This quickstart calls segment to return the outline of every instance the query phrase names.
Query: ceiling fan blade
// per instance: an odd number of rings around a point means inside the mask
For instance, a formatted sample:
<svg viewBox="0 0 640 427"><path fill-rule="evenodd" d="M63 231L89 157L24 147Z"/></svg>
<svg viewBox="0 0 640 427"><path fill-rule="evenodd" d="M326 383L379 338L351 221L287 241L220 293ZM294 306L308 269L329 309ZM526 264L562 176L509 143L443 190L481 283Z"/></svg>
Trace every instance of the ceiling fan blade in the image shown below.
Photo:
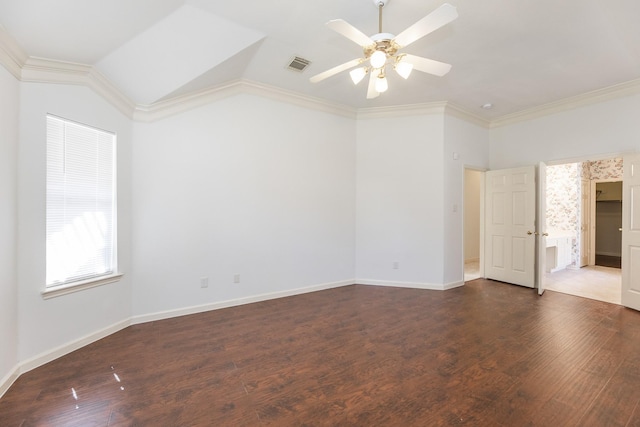
<svg viewBox="0 0 640 427"><path fill-rule="evenodd" d="M365 60L361 58L357 58L342 64L320 73L311 77L310 80L311 83L316 83L348 69L356 66L361 64Z"/></svg>
<svg viewBox="0 0 640 427"><path fill-rule="evenodd" d="M427 73L438 76L443 76L449 72L452 66L449 64L413 55L409 54L405 54L402 60L412 64L414 69Z"/></svg>
<svg viewBox="0 0 640 427"><path fill-rule="evenodd" d="M327 22L326 24L329 28L351 40L357 44L363 47L371 45L376 43L369 37L356 28L347 22L341 19L337 19Z"/></svg>
<svg viewBox="0 0 640 427"><path fill-rule="evenodd" d="M394 38L394 42L401 47L405 47L410 44L430 33L455 20L458 16L457 9L453 6L447 3L445 3L437 9L406 29Z"/></svg>
<svg viewBox="0 0 640 427"><path fill-rule="evenodd" d="M373 72L369 72L370 76L366 98L369 99L377 98L379 96L379 92L375 89L375 85L377 76Z"/></svg>

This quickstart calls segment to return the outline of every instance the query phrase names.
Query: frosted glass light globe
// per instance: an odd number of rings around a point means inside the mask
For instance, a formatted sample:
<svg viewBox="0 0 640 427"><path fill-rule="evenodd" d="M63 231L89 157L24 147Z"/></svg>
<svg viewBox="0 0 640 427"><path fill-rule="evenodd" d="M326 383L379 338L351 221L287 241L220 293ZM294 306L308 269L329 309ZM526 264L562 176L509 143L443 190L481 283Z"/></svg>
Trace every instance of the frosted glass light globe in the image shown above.
<svg viewBox="0 0 640 427"><path fill-rule="evenodd" d="M382 76L376 78L375 86L375 90L380 93L385 92L388 88L388 83L386 77Z"/></svg>
<svg viewBox="0 0 640 427"><path fill-rule="evenodd" d="M365 77L366 73L366 68L363 67L352 70L350 73L350 76L354 84L356 84L356 85Z"/></svg>
<svg viewBox="0 0 640 427"><path fill-rule="evenodd" d="M386 53L380 50L377 50L371 55L370 60L371 66L376 69L383 67L386 62Z"/></svg>
<svg viewBox="0 0 640 427"><path fill-rule="evenodd" d="M410 75L413 68L413 64L406 62L400 62L396 65L395 69L398 74L405 79L407 79Z"/></svg>

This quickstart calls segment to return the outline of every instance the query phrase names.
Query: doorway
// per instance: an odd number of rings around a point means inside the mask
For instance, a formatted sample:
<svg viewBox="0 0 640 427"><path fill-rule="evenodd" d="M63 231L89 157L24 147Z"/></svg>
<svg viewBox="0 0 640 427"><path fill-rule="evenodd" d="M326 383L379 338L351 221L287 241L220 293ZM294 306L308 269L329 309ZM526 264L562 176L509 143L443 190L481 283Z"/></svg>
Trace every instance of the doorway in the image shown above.
<svg viewBox="0 0 640 427"><path fill-rule="evenodd" d="M591 204L595 204L595 194L591 197L591 184L600 181L622 181L622 158L610 158L599 160L588 160L572 163L557 163L547 167L547 187L544 191L547 208L558 210L550 221L550 214L545 215L549 234L546 244L547 265L543 276L549 290L620 304L621 300L621 269L595 265L595 261L589 262L591 256L595 256L595 248L591 250L591 236L595 237L596 227L595 220L591 221ZM485 171L464 168L464 281L486 276L484 269L484 191ZM564 171L564 183L553 175L558 170ZM567 218L567 212L572 212L571 218Z"/></svg>
<svg viewBox="0 0 640 427"><path fill-rule="evenodd" d="M464 173L464 222L463 226L464 234L463 240L464 252L464 282L483 277L480 260L482 253L482 233L481 229L482 219L482 185L484 178L484 172L479 170L465 168Z"/></svg>
<svg viewBox="0 0 640 427"><path fill-rule="evenodd" d="M593 264L606 267L621 268L622 224L622 181L596 181L594 186L595 196L595 206L593 207L595 222L595 239L592 240L592 246L591 250L594 254Z"/></svg>
<svg viewBox="0 0 640 427"><path fill-rule="evenodd" d="M598 265L596 258L610 261L610 257L620 257L621 250L622 164L622 158L608 159L575 163L559 164L548 167L547 182L547 223L550 235L546 246L554 248L546 273L548 289L564 293L620 304L621 300L621 270L610 265ZM616 180L619 191L610 188L600 188L601 183L608 184ZM596 215L596 210L600 211L600 215ZM603 196L605 189L608 194Z"/></svg>

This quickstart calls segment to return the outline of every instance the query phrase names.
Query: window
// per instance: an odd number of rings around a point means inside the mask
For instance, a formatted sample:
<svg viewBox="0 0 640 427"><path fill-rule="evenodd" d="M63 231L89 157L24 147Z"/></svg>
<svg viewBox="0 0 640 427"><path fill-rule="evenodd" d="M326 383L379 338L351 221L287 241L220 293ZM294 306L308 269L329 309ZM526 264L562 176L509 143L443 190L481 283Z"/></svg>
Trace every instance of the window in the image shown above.
<svg viewBox="0 0 640 427"><path fill-rule="evenodd" d="M106 277L114 276L117 272L116 239L116 140L115 134L49 115L47 119L46 236L46 291L97 282Z"/></svg>

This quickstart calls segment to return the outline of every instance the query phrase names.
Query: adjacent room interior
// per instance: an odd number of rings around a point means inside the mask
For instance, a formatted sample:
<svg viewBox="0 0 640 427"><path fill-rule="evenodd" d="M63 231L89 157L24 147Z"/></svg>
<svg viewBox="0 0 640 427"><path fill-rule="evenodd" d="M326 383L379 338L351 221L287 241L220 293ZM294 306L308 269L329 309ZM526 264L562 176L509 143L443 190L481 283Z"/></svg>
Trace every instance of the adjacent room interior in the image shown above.
<svg viewBox="0 0 640 427"><path fill-rule="evenodd" d="M547 166L547 229L549 233L547 240L547 285L548 289L613 303L620 304L621 276L622 179L623 173L622 158L593 161Z"/></svg>

